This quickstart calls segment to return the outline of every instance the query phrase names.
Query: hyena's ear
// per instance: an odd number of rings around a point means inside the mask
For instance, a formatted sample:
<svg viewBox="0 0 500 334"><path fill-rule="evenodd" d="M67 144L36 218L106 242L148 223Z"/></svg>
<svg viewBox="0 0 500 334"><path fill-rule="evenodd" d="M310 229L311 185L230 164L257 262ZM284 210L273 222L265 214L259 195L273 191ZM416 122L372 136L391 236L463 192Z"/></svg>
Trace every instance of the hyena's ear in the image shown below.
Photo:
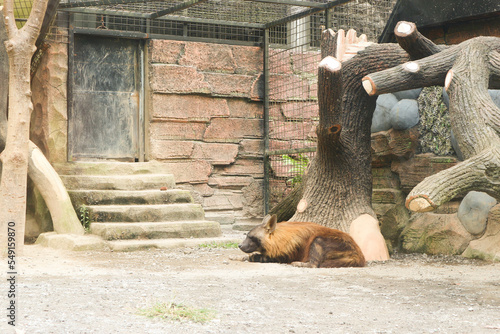
<svg viewBox="0 0 500 334"><path fill-rule="evenodd" d="M263 219L264 227L267 233L271 233L276 229L277 221L277 216L275 215L265 215L267 216Z"/></svg>

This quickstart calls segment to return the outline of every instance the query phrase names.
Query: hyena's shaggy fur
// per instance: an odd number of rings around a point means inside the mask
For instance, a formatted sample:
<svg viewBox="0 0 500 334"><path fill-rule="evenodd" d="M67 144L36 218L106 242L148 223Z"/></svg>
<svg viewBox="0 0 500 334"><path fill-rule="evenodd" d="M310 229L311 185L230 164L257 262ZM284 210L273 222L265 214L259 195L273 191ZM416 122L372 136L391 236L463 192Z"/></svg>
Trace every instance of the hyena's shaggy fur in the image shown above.
<svg viewBox="0 0 500 334"><path fill-rule="evenodd" d="M349 235L341 231L325 227L314 223L304 222L285 222L277 223L276 215L268 216L264 218L263 223L250 231L245 240L238 246L244 253L254 253L244 258L253 262L268 262L291 263L296 266L313 267L361 267L365 265L365 259L360 248Z"/></svg>

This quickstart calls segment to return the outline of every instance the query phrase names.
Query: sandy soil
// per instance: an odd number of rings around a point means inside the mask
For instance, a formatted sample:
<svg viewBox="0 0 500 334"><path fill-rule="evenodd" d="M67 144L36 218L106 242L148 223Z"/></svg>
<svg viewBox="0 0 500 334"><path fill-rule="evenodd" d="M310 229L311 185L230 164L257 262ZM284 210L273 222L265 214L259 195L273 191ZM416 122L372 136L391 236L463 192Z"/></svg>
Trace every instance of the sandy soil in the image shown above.
<svg viewBox="0 0 500 334"><path fill-rule="evenodd" d="M68 252L27 245L25 256L19 259L17 328L20 333L282 333L500 333L500 263L488 263L455 257L433 257L418 255L397 255L385 263L371 263L364 268L320 269L296 268L288 265L239 262L229 260L230 255L241 255L239 250L189 248L170 250L153 250L128 253L108 252ZM138 309L158 303L172 301L200 308L209 308L217 312L214 320L204 324L147 318L138 314ZM6 311L0 315L0 333L6 333ZM2 295L6 296L5 274L2 278Z"/></svg>

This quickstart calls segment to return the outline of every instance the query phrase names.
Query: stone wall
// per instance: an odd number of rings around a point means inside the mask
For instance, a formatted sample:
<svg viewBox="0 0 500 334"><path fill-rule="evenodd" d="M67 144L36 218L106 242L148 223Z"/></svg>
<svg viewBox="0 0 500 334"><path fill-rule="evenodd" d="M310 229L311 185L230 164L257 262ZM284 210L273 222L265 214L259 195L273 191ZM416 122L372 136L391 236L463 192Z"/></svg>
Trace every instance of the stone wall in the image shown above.
<svg viewBox="0 0 500 334"><path fill-rule="evenodd" d="M148 125L146 143L146 159L160 161L170 166L179 187L193 191L195 197L204 207L207 218L217 220L223 224L237 223L253 217L261 217L263 213L262 193L263 167L263 110L262 49L257 47L235 46L216 44L159 40L150 40L148 50L149 99L147 110Z"/></svg>

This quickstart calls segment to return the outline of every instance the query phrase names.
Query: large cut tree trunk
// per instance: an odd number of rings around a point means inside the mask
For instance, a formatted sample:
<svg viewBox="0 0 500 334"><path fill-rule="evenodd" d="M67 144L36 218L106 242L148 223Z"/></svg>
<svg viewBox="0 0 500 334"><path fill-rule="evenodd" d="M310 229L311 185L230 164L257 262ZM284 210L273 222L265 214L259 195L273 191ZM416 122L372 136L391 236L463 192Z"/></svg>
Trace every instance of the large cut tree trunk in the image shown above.
<svg viewBox="0 0 500 334"><path fill-rule="evenodd" d="M2 175L0 185L0 222L2 230L2 252L6 247L6 237L7 225L15 225L16 235L16 254L22 254L24 239L26 212L26 198L29 145L30 118L33 107L31 102L30 71L31 58L35 50L35 42L38 36L47 5L47 0L34 0L31 14L23 28L17 30L14 14L14 0L5 0L3 13L8 39L5 43L9 60L9 95L8 124L5 147L4 151L0 155L2 163Z"/></svg>
<svg viewBox="0 0 500 334"><path fill-rule="evenodd" d="M363 35L358 38L352 29L345 35L341 29L335 34L331 29L323 32L322 49L322 59L318 71L319 124L317 128L317 153L307 169L302 190L294 193L294 199L287 199L289 205L296 205L296 211L290 221L309 221L350 233L360 246L368 260L387 259L386 246L380 233L377 219L371 205L372 191L371 156L371 121L377 99L368 95L363 88L361 79L370 73L395 66L409 60L408 54L396 44L379 45L367 43ZM275 211L286 212L282 204ZM373 251L373 242L378 250Z"/></svg>
<svg viewBox="0 0 500 334"><path fill-rule="evenodd" d="M411 191L407 198L406 204L409 209L420 212L430 211L457 196L474 190L486 192L500 200L500 110L493 102L487 88L500 89L500 37L477 37L447 48L435 46L418 33L414 24L407 22L399 22L394 31L401 46L414 45L406 48L414 60L397 67L371 74L364 78L363 86L370 95L382 94L402 90L437 85L444 85L450 99L449 110L452 129L460 149L466 160L453 167L426 178ZM410 41L413 43L404 43L400 41Z"/></svg>
<svg viewBox="0 0 500 334"><path fill-rule="evenodd" d="M308 168L303 193L292 221L312 221L347 232L350 228L351 222L363 214L367 214L376 217L371 205L372 189L371 162L371 119L375 108L376 98L368 96L363 88L361 79L371 72L395 66L408 60L407 54L400 48L389 44L383 45L371 44L358 39L353 31L349 31L346 38L341 30L335 35L331 29L323 32L322 51L323 59L318 68L318 92L319 116L317 153ZM358 52L350 59L349 52Z"/></svg>

